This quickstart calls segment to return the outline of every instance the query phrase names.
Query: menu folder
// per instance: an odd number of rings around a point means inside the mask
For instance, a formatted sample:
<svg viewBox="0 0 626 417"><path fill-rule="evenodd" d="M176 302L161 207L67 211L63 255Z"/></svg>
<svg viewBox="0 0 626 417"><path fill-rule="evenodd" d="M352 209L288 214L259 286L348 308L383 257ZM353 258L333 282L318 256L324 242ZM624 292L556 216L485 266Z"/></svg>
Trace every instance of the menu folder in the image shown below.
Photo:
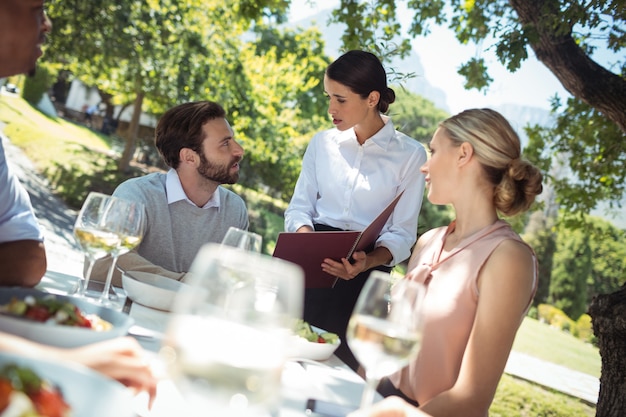
<svg viewBox="0 0 626 417"><path fill-rule="evenodd" d="M325 258L330 258L338 261L342 258L350 259L354 252L364 250L375 242L394 209L403 192L401 192L362 232L354 231L324 231L297 233L299 232L283 232L279 233L273 256L295 263L302 267L305 273L305 288L333 288L338 278L324 272L320 267Z"/></svg>

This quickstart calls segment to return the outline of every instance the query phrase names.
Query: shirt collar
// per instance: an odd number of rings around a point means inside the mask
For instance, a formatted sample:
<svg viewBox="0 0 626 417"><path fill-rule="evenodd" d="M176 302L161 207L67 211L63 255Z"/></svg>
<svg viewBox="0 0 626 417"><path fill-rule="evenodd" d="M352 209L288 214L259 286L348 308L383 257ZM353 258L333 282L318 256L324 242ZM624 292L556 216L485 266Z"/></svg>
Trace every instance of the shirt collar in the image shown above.
<svg viewBox="0 0 626 417"><path fill-rule="evenodd" d="M178 175L175 169L171 169L167 172L166 181L166 192L168 204L171 204L183 200L197 207L186 195L183 188ZM213 207L220 208L219 187L207 202L201 209L205 209Z"/></svg>
<svg viewBox="0 0 626 417"><path fill-rule="evenodd" d="M393 123L389 117L381 114L382 119L385 124L382 128L366 141L364 145L368 145L368 143L374 144L378 146L383 149L387 149L388 146L395 134L395 129ZM341 142L348 140L356 140L356 135L354 131L354 127L353 127L345 131L339 133L338 141Z"/></svg>

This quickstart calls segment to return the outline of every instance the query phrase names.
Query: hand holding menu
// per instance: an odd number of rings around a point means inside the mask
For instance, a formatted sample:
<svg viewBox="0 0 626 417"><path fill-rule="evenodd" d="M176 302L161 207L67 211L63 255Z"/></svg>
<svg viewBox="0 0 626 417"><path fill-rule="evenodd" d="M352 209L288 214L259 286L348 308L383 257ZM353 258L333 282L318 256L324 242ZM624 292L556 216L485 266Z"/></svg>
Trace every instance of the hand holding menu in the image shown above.
<svg viewBox="0 0 626 417"><path fill-rule="evenodd" d="M354 252L364 250L375 242L402 195L402 191L374 220L364 231L339 231L297 232L283 232L279 233L273 256L295 263L301 266L305 272L305 288L332 288L336 282L338 278L324 272L320 267L325 257L337 260L344 258L350 259Z"/></svg>

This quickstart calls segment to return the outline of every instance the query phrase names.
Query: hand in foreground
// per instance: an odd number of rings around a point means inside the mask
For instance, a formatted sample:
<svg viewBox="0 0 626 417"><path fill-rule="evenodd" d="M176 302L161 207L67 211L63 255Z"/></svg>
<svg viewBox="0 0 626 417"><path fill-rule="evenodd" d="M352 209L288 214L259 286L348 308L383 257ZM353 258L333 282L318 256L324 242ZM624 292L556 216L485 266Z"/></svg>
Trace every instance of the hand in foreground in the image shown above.
<svg viewBox="0 0 626 417"><path fill-rule="evenodd" d="M145 390L149 395L151 405L156 394L157 380L153 374L143 349L134 338L128 336L108 340L84 346L60 351L60 356L64 359L80 363L116 380L138 392Z"/></svg>
<svg viewBox="0 0 626 417"><path fill-rule="evenodd" d="M349 414L348 417L429 417L430 415L425 413L398 397L390 396L366 409L361 409Z"/></svg>
<svg viewBox="0 0 626 417"><path fill-rule="evenodd" d="M347 280L351 280L366 269L367 254L362 251L358 252L355 252L352 257L355 263L352 263L345 258L341 258L341 263L329 258L324 259L322 266L323 271L331 275Z"/></svg>

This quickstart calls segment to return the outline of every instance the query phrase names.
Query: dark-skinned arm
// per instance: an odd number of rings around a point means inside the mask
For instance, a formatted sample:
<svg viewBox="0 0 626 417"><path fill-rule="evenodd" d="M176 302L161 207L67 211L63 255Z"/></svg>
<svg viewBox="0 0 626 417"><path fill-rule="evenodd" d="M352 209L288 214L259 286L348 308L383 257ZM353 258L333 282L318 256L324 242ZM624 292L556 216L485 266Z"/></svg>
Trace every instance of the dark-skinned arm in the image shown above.
<svg viewBox="0 0 626 417"><path fill-rule="evenodd" d="M35 240L20 240L0 244L0 286L19 286L32 287L38 284L45 273L47 268L47 264L45 248L43 242Z"/></svg>

